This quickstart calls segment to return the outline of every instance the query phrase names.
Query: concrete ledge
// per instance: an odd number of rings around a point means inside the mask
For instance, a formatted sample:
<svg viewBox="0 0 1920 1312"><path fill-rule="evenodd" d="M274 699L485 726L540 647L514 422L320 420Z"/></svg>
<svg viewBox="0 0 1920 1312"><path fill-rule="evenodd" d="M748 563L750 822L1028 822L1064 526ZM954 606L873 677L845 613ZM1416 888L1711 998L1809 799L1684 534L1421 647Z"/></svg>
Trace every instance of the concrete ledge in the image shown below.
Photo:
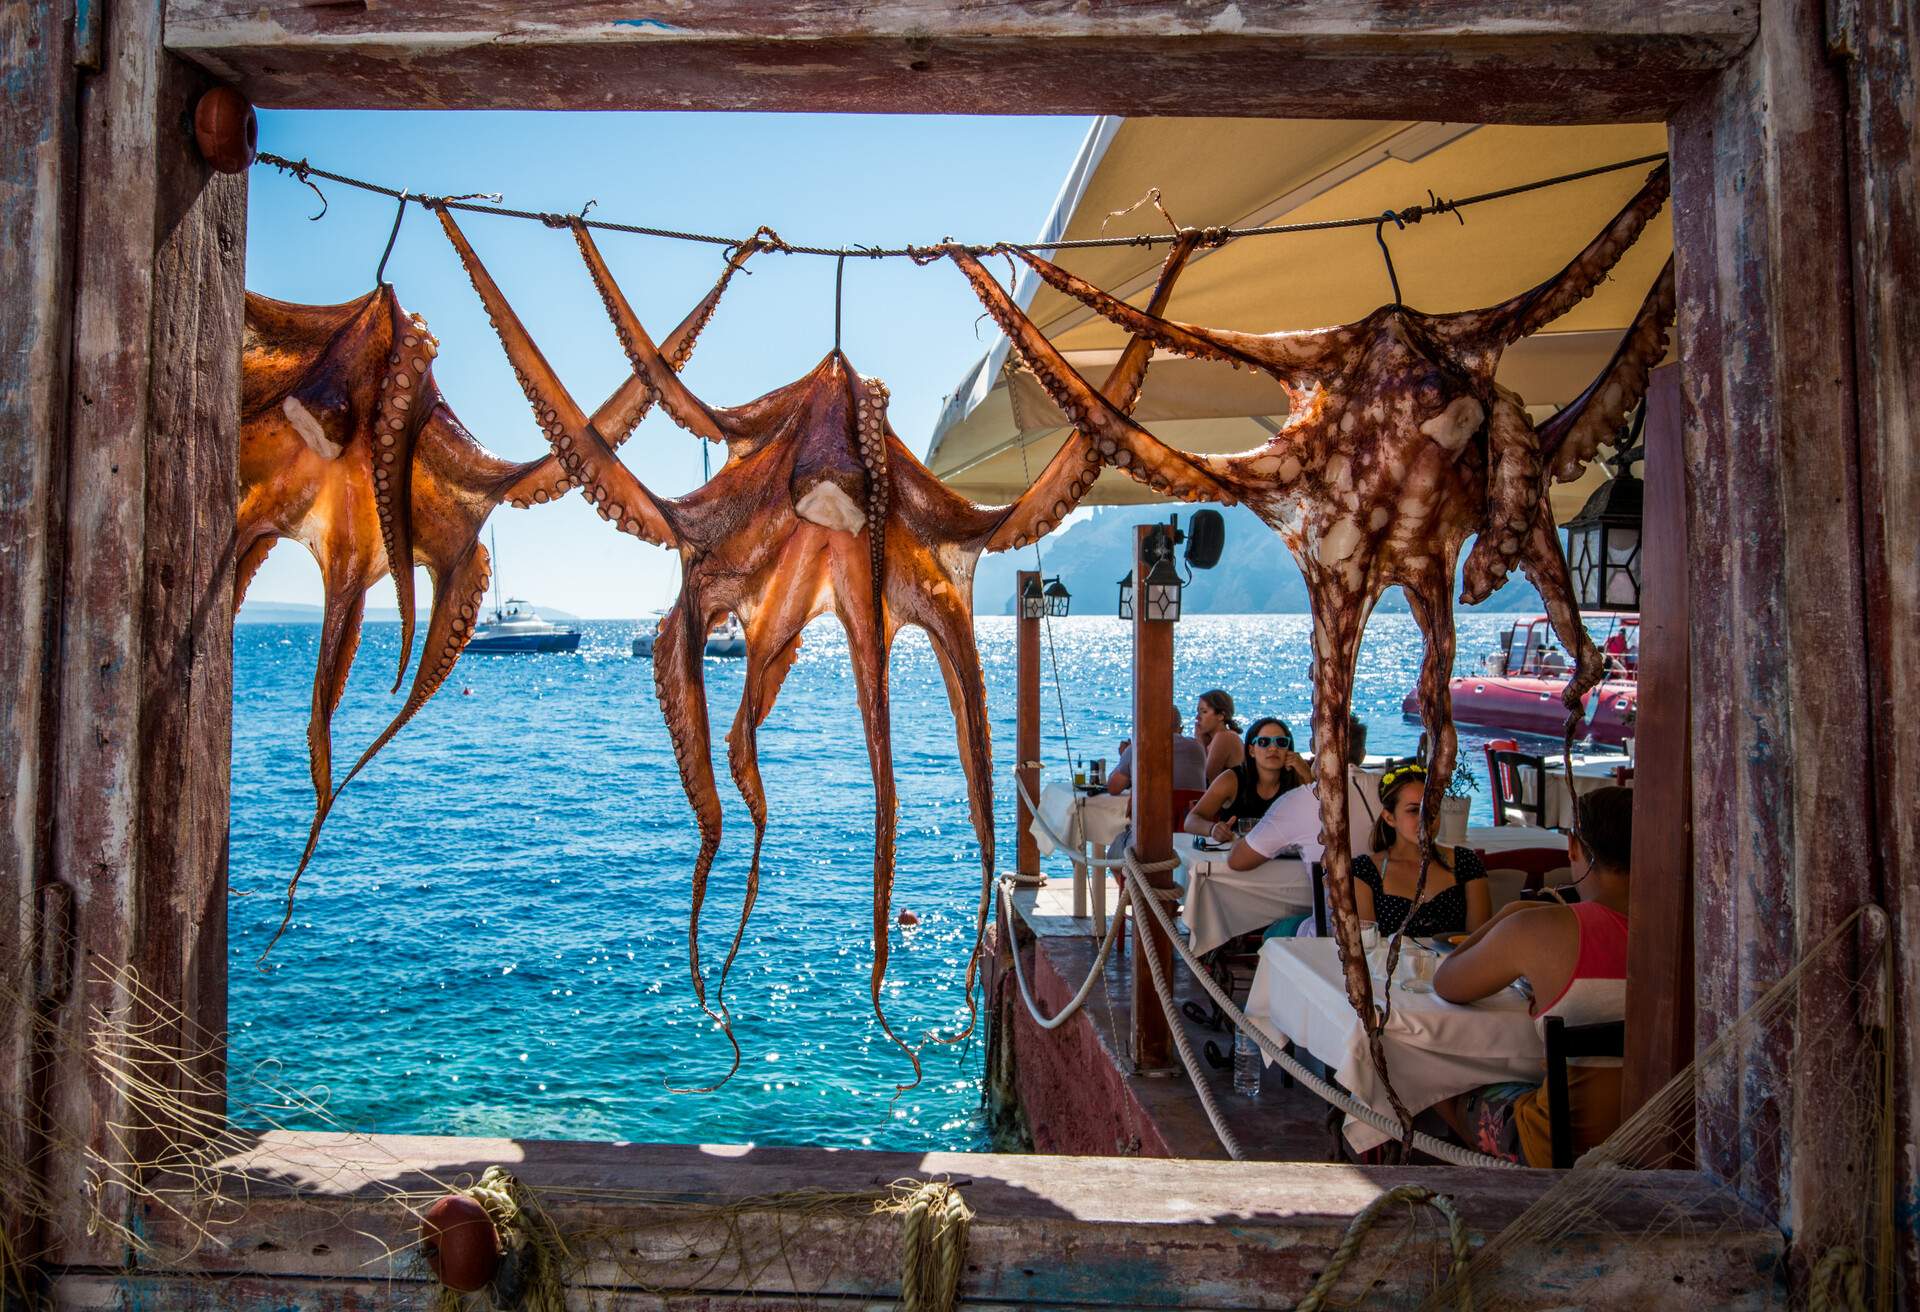
<svg viewBox="0 0 1920 1312"><path fill-rule="evenodd" d="M872 1198L898 1179L950 1178L975 1212L961 1292L969 1306L1178 1307L1286 1307L1304 1295L1356 1213L1393 1186L1414 1181L1450 1196L1481 1240L1512 1221L1556 1180L1554 1173L1105 1158L944 1154L279 1133L263 1136L225 1164L229 1202L204 1213L205 1230L151 1207L139 1221L168 1261L131 1272L68 1270L58 1282L61 1307L340 1309L423 1305L431 1289L411 1252L417 1211L446 1185L500 1163L535 1188L588 1262L572 1287L584 1305L622 1309L691 1304L709 1308L776 1308L823 1301L865 1305L899 1298L898 1219L872 1213ZM1672 1306L1678 1297L1731 1309L1771 1304L1780 1234L1718 1187L1689 1173L1635 1174L1605 1210L1475 1290L1510 1307ZM1435 1221L1395 1257L1365 1306L1412 1308L1444 1262L1444 1231ZM1397 1226L1378 1231L1382 1255L1397 1242Z"/></svg>

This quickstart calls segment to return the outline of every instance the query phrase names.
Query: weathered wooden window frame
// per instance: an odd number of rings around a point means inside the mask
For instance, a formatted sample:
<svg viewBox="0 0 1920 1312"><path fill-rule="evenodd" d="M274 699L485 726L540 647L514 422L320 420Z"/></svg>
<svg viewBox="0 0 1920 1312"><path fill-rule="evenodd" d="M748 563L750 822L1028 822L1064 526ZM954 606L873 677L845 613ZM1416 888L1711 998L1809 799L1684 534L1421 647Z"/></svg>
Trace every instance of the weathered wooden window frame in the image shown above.
<svg viewBox="0 0 1920 1312"><path fill-rule="evenodd" d="M905 0L877 11L717 0L655 19L580 0L521 23L508 0L325 5L278 0L244 12L217 0L42 1L3 19L12 113L0 125L1 208L10 280L0 319L10 459L0 465L0 541L20 545L0 570L0 604L21 626L0 648L1 745L10 825L0 843L0 947L75 940L71 958L46 953L35 981L45 1022L77 1036L89 1009L128 1007L88 964L123 963L210 1029L224 1026L227 778L231 706L231 531L245 180L209 177L181 130L181 114L210 77L232 82L274 107L739 109L1386 117L1534 123L1665 120L1671 125L1685 382L1663 400L1680 413L1666 474L1683 471L1686 614L1644 631L1643 661L1691 680L1687 735L1642 747L1643 788L1665 774L1681 805L1661 823L1686 840L1675 883L1635 890L1650 911L1635 942L1635 978L1682 986L1636 999L1633 1083L1642 1097L1842 916L1869 899L1913 923L1916 816L1876 789L1877 774L1912 778L1919 730L1891 716L1896 694L1915 687L1915 486L1910 422L1920 405L1908 360L1920 357L1911 140L1914 0L1596 0L1586 6L1489 0L1397 12L1368 2L1199 4L1154 0L1081 12L1034 0L962 8ZM1816 1177L1828 1126L1798 1111L1790 1042L1784 1034L1733 1087L1706 1089L1695 1147L1704 1177L1792 1215L1803 1252L1846 1239ZM67 1058L36 1064L24 1015L0 1028L0 1091L38 1088L60 1133L98 1143L112 1097ZM1173 1169L1142 1162L1076 1168L1140 1201L1076 1209L1068 1186L1032 1185L1012 1229L1064 1214L1151 1226L1177 1221L1161 1202ZM1217 1217L1257 1194L1279 1217L1324 1167L1179 1167L1214 1181L1196 1208ZM771 1171L898 1172L895 1155L818 1154ZM687 1169L683 1149L597 1155L593 1170ZM1912 1145L1916 1092L1904 1038L1898 1050L1899 1144ZM81 1162L57 1158L48 1173L66 1208L85 1206ZM496 1160L511 1144L436 1140L420 1155ZM945 1167L1017 1186L1017 1159L961 1158ZM1920 964L1900 961L1892 1033L1920 995ZM1222 1301L1274 1293L1277 1267L1257 1265ZM110 1268L120 1255L84 1243L63 1258ZM1497 1215L1502 1204L1471 1179L1446 1180ZM1316 1222L1336 1230L1353 1208L1331 1201ZM1901 1261L1913 1279L1916 1241L1905 1234Z"/></svg>

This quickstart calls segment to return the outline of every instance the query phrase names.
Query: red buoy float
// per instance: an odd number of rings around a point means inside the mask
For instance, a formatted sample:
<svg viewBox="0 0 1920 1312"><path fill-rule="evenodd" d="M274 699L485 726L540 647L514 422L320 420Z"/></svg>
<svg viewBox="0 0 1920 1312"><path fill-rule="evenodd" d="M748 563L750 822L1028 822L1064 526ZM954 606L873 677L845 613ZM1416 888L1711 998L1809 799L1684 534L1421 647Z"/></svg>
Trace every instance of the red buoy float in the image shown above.
<svg viewBox="0 0 1920 1312"><path fill-rule="evenodd" d="M448 1195L431 1204L421 1223L422 1249L431 1272L448 1288L464 1293L479 1291L492 1280L501 1256L499 1240L491 1218L478 1202L464 1195Z"/></svg>
<svg viewBox="0 0 1920 1312"><path fill-rule="evenodd" d="M210 88L199 98L194 113L194 134L201 154L212 168L222 173L235 174L245 172L254 162L257 151L257 121L253 107L239 92L230 86L221 85Z"/></svg>

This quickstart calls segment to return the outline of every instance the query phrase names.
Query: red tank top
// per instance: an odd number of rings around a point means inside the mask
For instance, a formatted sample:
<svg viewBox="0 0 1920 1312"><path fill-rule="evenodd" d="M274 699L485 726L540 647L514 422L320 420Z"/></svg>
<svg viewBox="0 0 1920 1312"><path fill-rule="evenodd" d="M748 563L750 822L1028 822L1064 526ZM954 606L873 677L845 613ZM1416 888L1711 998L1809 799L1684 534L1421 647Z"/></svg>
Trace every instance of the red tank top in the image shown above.
<svg viewBox="0 0 1920 1312"><path fill-rule="evenodd" d="M1579 944L1575 966L1565 989L1535 1015L1559 1015L1574 1025L1621 1019L1623 1013L1624 983L1627 967L1628 917L1599 903L1583 902L1569 906L1579 924Z"/></svg>

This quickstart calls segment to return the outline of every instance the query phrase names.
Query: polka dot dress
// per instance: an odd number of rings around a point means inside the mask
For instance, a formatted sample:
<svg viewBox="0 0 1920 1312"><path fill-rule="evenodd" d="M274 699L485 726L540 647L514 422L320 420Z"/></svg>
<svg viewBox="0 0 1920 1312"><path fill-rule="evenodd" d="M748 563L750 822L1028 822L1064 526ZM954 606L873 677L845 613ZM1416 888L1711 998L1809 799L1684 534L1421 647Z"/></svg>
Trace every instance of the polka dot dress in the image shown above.
<svg viewBox="0 0 1920 1312"><path fill-rule="evenodd" d="M1410 937L1463 932L1466 928L1465 883L1486 878L1486 870L1478 851L1461 845L1452 849L1454 864L1452 886L1437 894L1429 894L1406 932ZM1353 857L1352 876L1373 891L1376 923L1383 937L1396 933L1412 906L1411 899L1385 892L1382 875L1369 854ZM1430 869L1429 882L1434 879Z"/></svg>

